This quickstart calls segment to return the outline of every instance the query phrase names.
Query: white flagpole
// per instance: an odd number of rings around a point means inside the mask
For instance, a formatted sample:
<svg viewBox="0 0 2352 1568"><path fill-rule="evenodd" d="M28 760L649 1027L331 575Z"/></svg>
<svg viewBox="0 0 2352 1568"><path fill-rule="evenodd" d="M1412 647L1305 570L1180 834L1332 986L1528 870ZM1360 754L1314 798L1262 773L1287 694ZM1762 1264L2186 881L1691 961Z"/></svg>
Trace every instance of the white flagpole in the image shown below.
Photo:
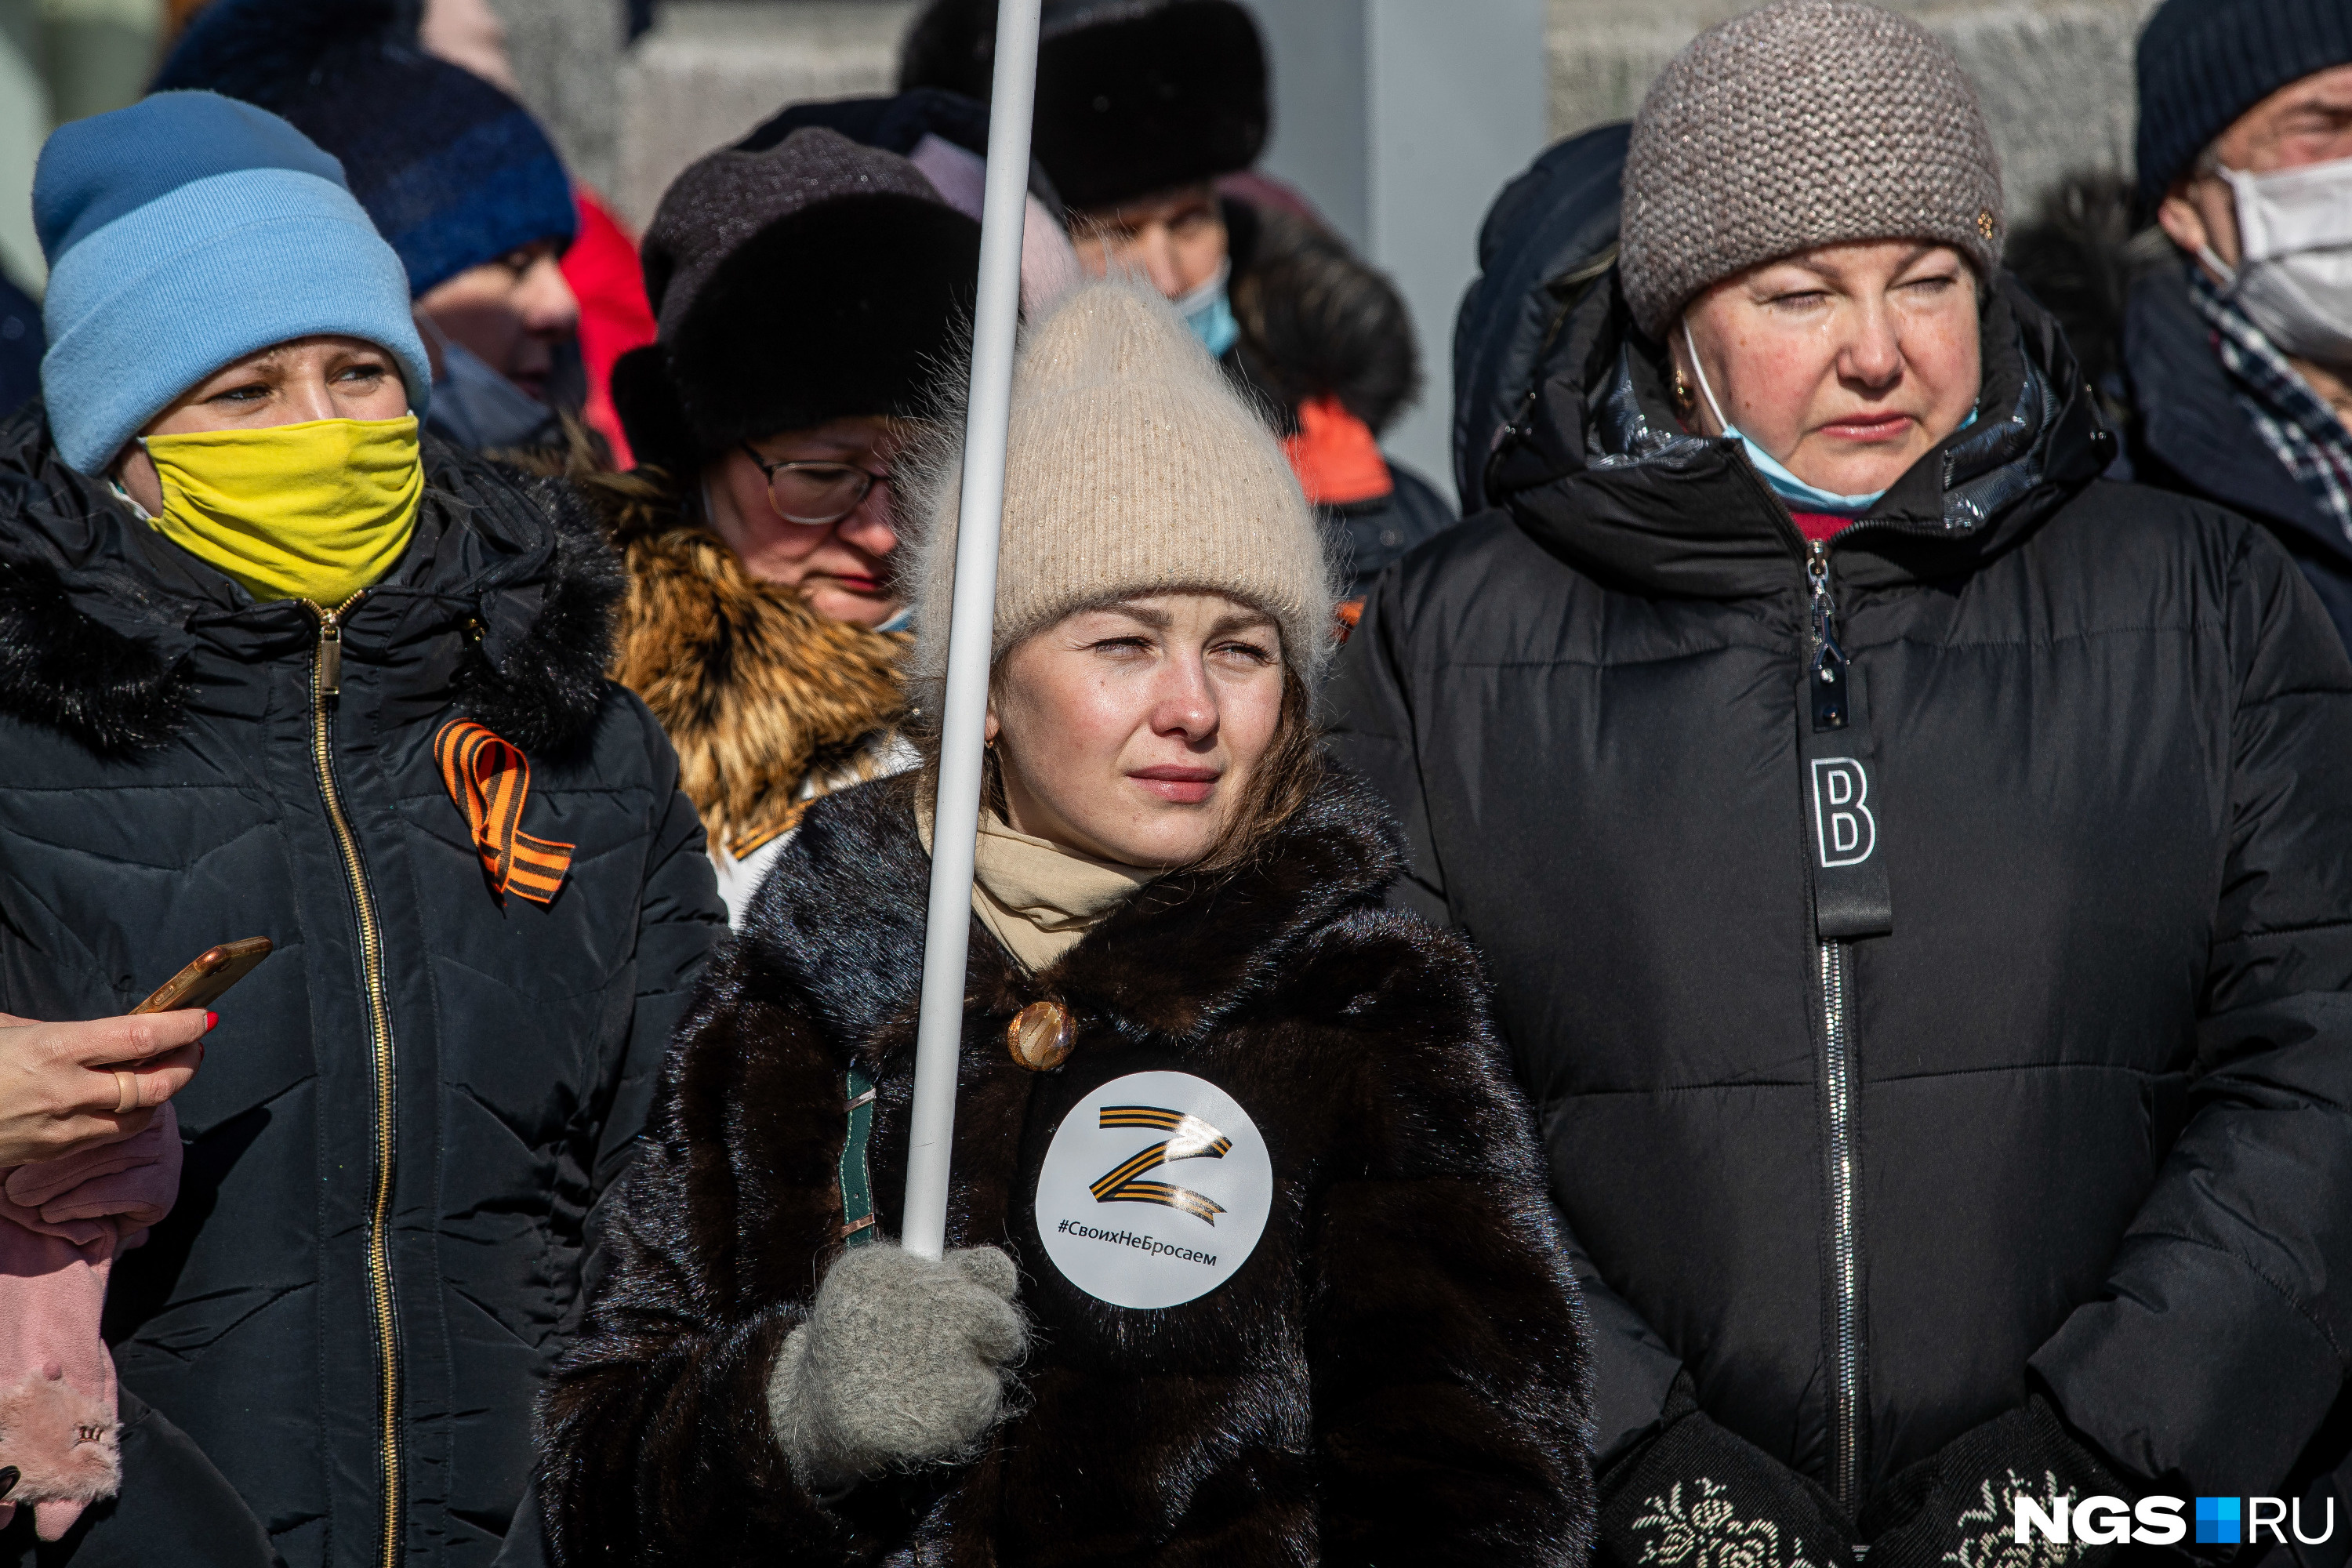
<svg viewBox="0 0 2352 1568"><path fill-rule="evenodd" d="M942 702L942 734L908 1166L900 1243L909 1252L937 1259L944 1246L981 782L1027 185L1041 0L1002 0L997 26L981 249L947 668Z"/></svg>

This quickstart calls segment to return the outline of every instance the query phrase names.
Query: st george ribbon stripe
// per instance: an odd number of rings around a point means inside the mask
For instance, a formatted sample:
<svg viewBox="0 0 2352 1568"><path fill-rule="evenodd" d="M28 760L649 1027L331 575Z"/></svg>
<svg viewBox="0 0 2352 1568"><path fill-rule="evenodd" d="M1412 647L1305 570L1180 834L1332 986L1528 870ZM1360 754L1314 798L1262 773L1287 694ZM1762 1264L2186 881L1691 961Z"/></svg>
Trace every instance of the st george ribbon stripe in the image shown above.
<svg viewBox="0 0 2352 1568"><path fill-rule="evenodd" d="M1232 1139L1189 1113L1165 1108L1146 1106L1105 1106L1099 1111L1100 1129L1136 1127L1171 1131L1179 1136L1145 1147L1091 1184L1090 1190L1098 1203L1136 1202L1161 1205L1191 1214L1211 1225L1225 1207L1204 1195L1166 1182L1140 1180L1145 1173L1178 1160L1202 1157L1221 1160L1233 1148Z"/></svg>
<svg viewBox="0 0 2352 1568"><path fill-rule="evenodd" d="M530 767L525 753L477 721L460 719L448 721L436 734L433 752L450 795L467 816L472 839L496 889L502 894L511 892L544 905L553 900L569 869L574 845L541 839L520 831L520 823L530 791Z"/></svg>

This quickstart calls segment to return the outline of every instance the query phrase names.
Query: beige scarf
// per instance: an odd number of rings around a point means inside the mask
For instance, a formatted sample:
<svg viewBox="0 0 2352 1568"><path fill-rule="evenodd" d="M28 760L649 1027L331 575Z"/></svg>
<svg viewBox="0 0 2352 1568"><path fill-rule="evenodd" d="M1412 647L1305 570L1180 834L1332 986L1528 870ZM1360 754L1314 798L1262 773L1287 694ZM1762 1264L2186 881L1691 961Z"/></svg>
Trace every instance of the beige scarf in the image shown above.
<svg viewBox="0 0 2352 1568"><path fill-rule="evenodd" d="M1034 973L1048 967L1081 942L1087 931L1130 896L1163 874L1086 856L1011 828L993 809L983 811L975 849L974 910L983 924L1025 968ZM933 846L931 803L925 799L918 804L919 833L927 854Z"/></svg>

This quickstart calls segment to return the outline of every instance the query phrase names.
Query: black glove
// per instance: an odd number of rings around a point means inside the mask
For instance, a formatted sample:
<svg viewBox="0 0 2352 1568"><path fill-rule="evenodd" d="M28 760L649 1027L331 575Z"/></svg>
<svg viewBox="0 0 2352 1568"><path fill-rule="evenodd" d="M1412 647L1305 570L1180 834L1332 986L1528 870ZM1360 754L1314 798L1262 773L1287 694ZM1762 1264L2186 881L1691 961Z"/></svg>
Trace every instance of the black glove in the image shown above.
<svg viewBox="0 0 2352 1568"><path fill-rule="evenodd" d="M1596 1562L1602 1568L1851 1568L1853 1532L1834 1501L1820 1487L1711 1420L1690 1399L1686 1376L1678 1378L1664 1429L1612 1466L1602 1479Z"/></svg>
<svg viewBox="0 0 2352 1568"><path fill-rule="evenodd" d="M1872 1496L1860 1521L1870 1568L1942 1568L1949 1563L1971 1565L1998 1562L2015 1553L2013 1498L2021 1494L2048 1507L2052 1495L2118 1497L2129 1502L2136 1497L2095 1453L2072 1436L2039 1396L1964 1434L1936 1454L1893 1477ZM2035 1538L2032 1560L2036 1568L2099 1568L2117 1552L2116 1545L2060 1544Z"/></svg>

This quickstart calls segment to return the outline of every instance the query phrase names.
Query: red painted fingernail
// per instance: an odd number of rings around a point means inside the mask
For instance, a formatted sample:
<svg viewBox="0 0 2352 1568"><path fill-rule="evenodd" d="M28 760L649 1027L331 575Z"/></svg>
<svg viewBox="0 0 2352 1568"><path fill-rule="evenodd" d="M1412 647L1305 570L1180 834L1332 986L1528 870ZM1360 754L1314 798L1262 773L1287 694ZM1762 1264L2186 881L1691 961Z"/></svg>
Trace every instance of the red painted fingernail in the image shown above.
<svg viewBox="0 0 2352 1568"><path fill-rule="evenodd" d="M208 1033L218 1026L218 1013L207 1010L206 1015L206 1029Z"/></svg>

